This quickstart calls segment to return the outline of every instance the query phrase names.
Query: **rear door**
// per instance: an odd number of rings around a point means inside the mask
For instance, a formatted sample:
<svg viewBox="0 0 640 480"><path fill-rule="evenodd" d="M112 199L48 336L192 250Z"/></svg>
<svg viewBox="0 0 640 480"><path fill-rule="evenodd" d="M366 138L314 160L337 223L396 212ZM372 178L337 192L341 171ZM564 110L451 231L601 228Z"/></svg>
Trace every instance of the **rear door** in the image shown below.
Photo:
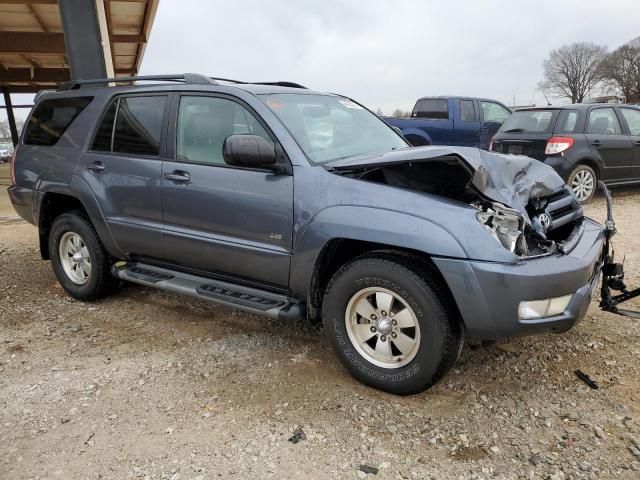
<svg viewBox="0 0 640 480"><path fill-rule="evenodd" d="M230 167L223 161L222 150L224 139L233 134L256 134L275 144L275 138L249 107L233 97L201 94L184 94L174 99L170 123L172 159L163 161L162 196L164 228L163 235L164 259L189 268L279 288L287 287L292 240L293 216L293 176L264 170Z"/></svg>
<svg viewBox="0 0 640 480"><path fill-rule="evenodd" d="M461 146L478 147L480 140L480 123L479 114L476 103L473 99L460 99L454 101L454 110L456 114L454 121L454 125L453 136L454 140L453 144Z"/></svg>
<svg viewBox="0 0 640 480"><path fill-rule="evenodd" d="M603 179L610 181L617 181L635 178L637 174L634 166L632 144L630 136L623 131L614 107L594 107L589 110L585 128L585 135L589 143L592 154L601 159L604 166Z"/></svg>
<svg viewBox="0 0 640 480"><path fill-rule="evenodd" d="M161 206L161 175L164 139L163 132L167 112L167 94L140 94L115 97L105 110L87 152L83 154L78 166L78 175L89 184L100 206L106 221L119 247L128 255L161 256L162 211Z"/></svg>
<svg viewBox="0 0 640 480"><path fill-rule="evenodd" d="M640 109L625 107L620 107L620 111L628 129L632 145L633 155L633 164L636 178L640 178Z"/></svg>

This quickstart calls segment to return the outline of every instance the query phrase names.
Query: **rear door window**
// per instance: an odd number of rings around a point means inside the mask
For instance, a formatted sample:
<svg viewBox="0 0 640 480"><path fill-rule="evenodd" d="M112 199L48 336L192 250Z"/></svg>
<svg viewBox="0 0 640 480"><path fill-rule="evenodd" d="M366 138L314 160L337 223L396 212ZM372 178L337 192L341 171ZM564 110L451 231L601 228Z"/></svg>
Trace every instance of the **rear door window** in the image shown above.
<svg viewBox="0 0 640 480"><path fill-rule="evenodd" d="M411 116L415 118L445 119L449 119L448 110L448 101L445 99L421 99L417 101Z"/></svg>
<svg viewBox="0 0 640 480"><path fill-rule="evenodd" d="M598 108L592 110L589 114L586 133L604 135L621 135L621 128L614 110L613 108Z"/></svg>
<svg viewBox="0 0 640 480"><path fill-rule="evenodd" d="M118 97L114 100L104 114L96 131L91 150L146 156L158 156L160 152L161 133L167 97L166 95L151 95L147 96Z"/></svg>
<svg viewBox="0 0 640 480"><path fill-rule="evenodd" d="M470 100L460 100L460 117L462 121L471 122L476 121L475 108L474 101Z"/></svg>
<svg viewBox="0 0 640 480"><path fill-rule="evenodd" d="M166 101L166 96L141 96L139 97L124 97L120 99L117 109L113 141L113 152L149 156L159 156L161 132Z"/></svg>
<svg viewBox="0 0 640 480"><path fill-rule="evenodd" d="M562 110L559 115L554 132L557 133L575 133L577 124L578 116L578 110Z"/></svg>
<svg viewBox="0 0 640 480"><path fill-rule="evenodd" d="M74 97L72 98L63 98L44 100L37 105L30 117L29 122L26 127L24 138L24 143L28 145L49 146L54 146L62 137L68 128L79 114L84 110L94 97Z"/></svg>
<svg viewBox="0 0 640 480"><path fill-rule="evenodd" d="M640 136L640 110L633 109L629 108L621 108L620 110L629 128L631 136Z"/></svg>
<svg viewBox="0 0 640 480"><path fill-rule="evenodd" d="M94 138L94 141L91 150L98 151L103 151L110 152L112 147L112 142L113 126L117 108L118 100L114 100L102 118L99 126Z"/></svg>

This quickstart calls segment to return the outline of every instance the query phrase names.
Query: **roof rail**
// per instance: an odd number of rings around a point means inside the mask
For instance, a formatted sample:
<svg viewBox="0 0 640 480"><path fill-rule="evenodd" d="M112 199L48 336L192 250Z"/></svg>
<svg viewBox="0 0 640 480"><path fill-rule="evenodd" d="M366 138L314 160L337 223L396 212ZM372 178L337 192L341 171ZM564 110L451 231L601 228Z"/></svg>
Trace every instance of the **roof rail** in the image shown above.
<svg viewBox="0 0 640 480"><path fill-rule="evenodd" d="M183 73L185 74L133 76L83 80L73 80L66 82L60 84L58 90L62 91L82 88L83 86L100 85L111 83L130 83L138 81L165 81L182 82L186 84L191 84L206 85L217 84L216 80L204 75L191 73Z"/></svg>
<svg viewBox="0 0 640 480"><path fill-rule="evenodd" d="M300 84L294 82L284 81L278 81L276 82L250 82L253 84L263 85L280 86L284 87L297 88L306 89L308 88Z"/></svg>
<svg viewBox="0 0 640 480"><path fill-rule="evenodd" d="M265 85L286 87L307 89L308 88L298 83L286 81L266 82L250 82L230 79L226 78L216 77L210 77L212 80L217 81L227 82L237 84Z"/></svg>

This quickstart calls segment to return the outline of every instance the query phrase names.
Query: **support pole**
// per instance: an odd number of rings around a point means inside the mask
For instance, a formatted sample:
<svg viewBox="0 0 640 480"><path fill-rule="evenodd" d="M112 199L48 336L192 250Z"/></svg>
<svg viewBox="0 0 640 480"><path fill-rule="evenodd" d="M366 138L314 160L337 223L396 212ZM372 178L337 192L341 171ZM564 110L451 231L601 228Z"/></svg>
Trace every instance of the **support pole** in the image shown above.
<svg viewBox="0 0 640 480"><path fill-rule="evenodd" d="M16 124L10 95L9 91L7 87L2 87L2 90L7 113L8 121L13 145L16 147L19 141L19 137Z"/></svg>
<svg viewBox="0 0 640 480"><path fill-rule="evenodd" d="M112 65L107 65L102 42L101 25L98 14L97 4L95 0L59 0L58 4L60 12L71 76L71 80L107 78L113 71ZM107 22L102 22L105 29ZM104 34L107 39L109 34Z"/></svg>

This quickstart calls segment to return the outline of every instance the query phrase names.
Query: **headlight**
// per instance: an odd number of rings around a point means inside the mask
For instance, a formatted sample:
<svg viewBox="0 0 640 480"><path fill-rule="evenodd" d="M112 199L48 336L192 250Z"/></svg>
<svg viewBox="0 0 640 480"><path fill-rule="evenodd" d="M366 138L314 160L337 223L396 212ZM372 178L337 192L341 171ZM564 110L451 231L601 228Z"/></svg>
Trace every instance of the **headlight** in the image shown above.
<svg viewBox="0 0 640 480"><path fill-rule="evenodd" d="M523 228L524 220L520 213L515 210L508 208L494 202L493 204L482 211L477 213L477 219L502 246L513 253L520 254L522 249L526 247L523 235Z"/></svg>

